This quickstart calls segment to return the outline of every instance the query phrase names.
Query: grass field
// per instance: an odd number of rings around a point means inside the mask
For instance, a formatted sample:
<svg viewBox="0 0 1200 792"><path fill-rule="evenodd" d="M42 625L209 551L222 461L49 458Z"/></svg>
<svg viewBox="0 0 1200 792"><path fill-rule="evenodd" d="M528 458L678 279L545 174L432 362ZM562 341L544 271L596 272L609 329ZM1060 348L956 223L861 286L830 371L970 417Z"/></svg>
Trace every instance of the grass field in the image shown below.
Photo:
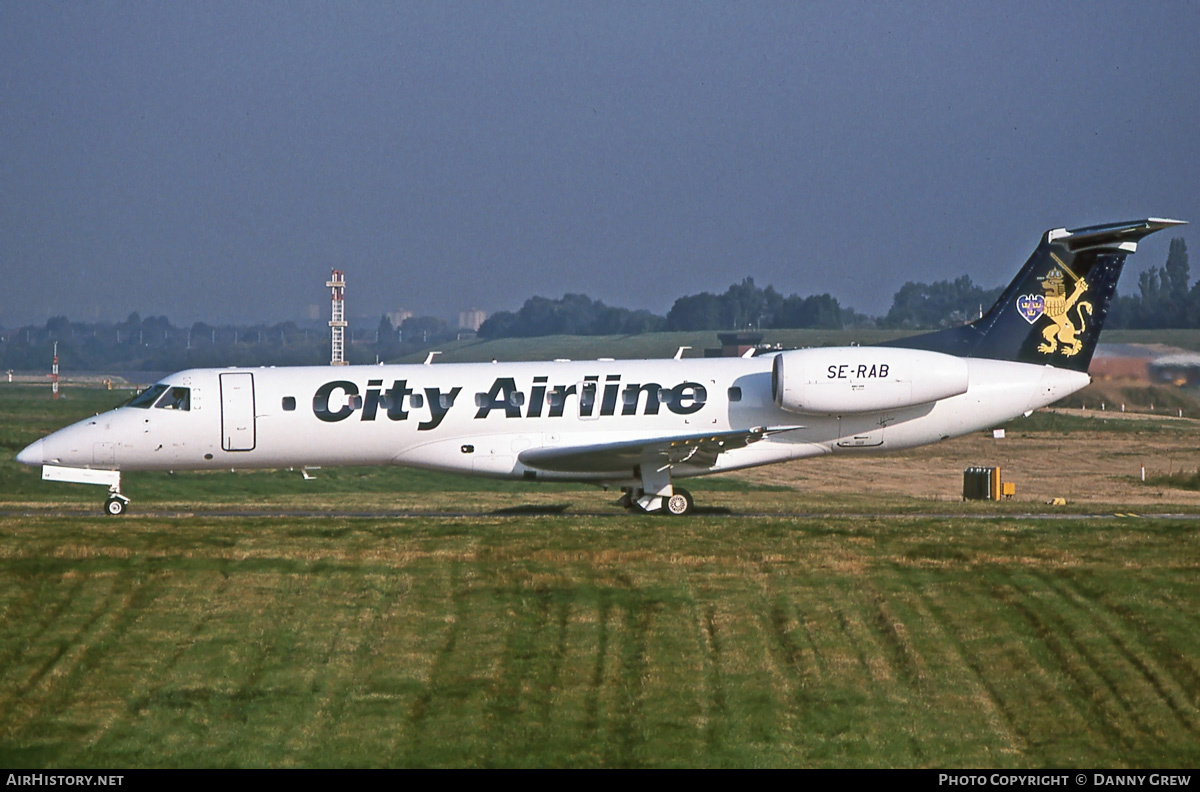
<svg viewBox="0 0 1200 792"><path fill-rule="evenodd" d="M38 392L0 390L0 765L11 767L382 766L1193 767L1200 757L1200 522L1075 514L1040 520L1019 516L1028 504L935 504L940 517L921 516L932 504L918 498L829 495L734 479L704 480L691 487L711 508L751 506L756 516L710 513L685 521L624 514L594 489L507 484L382 469L319 471L316 483L285 472L129 476L135 509L121 520L99 516L100 488L47 484L12 461L14 452L40 434L120 400L108 391L76 391L52 405ZM167 509L412 509L454 507L470 517L153 516ZM1129 439L1127 422L1050 416L1022 425L1021 432L1067 444L1075 431ZM825 517L783 516L815 505ZM1151 434L1175 431L1151 420Z"/></svg>
<svg viewBox="0 0 1200 792"><path fill-rule="evenodd" d="M1194 526L1166 521L1006 521L701 518L684 524L647 518L501 517L462 519L127 519L0 519L0 764L7 766L939 766L1056 767L1195 766L1200 760L1200 544Z"/></svg>

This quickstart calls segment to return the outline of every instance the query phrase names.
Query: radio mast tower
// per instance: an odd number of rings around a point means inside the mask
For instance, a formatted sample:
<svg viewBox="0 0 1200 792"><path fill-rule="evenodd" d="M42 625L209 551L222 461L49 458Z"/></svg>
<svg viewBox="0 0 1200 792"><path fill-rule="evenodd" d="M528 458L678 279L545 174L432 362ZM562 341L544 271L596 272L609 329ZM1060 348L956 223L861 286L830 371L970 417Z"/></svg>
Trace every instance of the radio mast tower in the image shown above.
<svg viewBox="0 0 1200 792"><path fill-rule="evenodd" d="M343 271L334 269L331 274L331 279L326 282L326 286L331 288L332 296L331 319L329 323L331 330L331 365L346 365L344 354L344 340L347 323L345 319L344 308L345 276Z"/></svg>
<svg viewBox="0 0 1200 792"><path fill-rule="evenodd" d="M52 399L55 400L59 399L59 360L57 352L57 340L54 343L54 352L53 356L51 380L52 384Z"/></svg>

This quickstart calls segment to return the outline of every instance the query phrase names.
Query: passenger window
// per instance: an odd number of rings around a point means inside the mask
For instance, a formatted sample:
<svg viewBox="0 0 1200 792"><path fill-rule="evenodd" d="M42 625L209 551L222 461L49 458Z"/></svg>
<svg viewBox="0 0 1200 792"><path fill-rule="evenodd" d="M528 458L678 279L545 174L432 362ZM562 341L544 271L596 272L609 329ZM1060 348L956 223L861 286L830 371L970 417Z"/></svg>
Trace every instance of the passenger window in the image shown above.
<svg viewBox="0 0 1200 792"><path fill-rule="evenodd" d="M285 411L294 411L296 407L296 401L295 397L287 396L282 398L282 409Z"/></svg>
<svg viewBox="0 0 1200 792"><path fill-rule="evenodd" d="M735 386L728 389L728 402L739 402L742 397L742 392L740 387Z"/></svg>
<svg viewBox="0 0 1200 792"><path fill-rule="evenodd" d="M169 387L155 405L155 409L166 409L186 411L190 410L190 389L182 387Z"/></svg>
<svg viewBox="0 0 1200 792"><path fill-rule="evenodd" d="M424 400L422 395L417 393L412 393L409 397L409 405L411 409L419 409L423 406Z"/></svg>

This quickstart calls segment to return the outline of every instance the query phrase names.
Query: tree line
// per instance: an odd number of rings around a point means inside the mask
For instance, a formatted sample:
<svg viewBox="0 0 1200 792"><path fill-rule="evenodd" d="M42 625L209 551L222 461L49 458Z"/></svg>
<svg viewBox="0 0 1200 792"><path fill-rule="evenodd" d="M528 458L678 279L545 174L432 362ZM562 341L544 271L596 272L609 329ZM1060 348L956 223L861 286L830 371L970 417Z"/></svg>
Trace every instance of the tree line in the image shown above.
<svg viewBox="0 0 1200 792"><path fill-rule="evenodd" d="M840 329L850 327L923 330L956 326L978 319L1000 296L1005 286L981 287L965 274L955 279L930 282L907 281L894 295L889 311L881 317L870 317L843 305L830 294L784 296L773 287L759 288L750 277L718 294L706 292L679 297L665 317L642 311L611 307L580 294L568 294L559 300L533 296L516 312L500 311L488 319L478 332L483 338L526 337L561 334L590 335L633 334L652 331L759 330L794 328ZM1185 239L1173 238L1164 268L1151 267L1139 276L1137 294L1116 297L1108 326L1129 328L1200 327L1200 281L1189 286L1190 279Z"/></svg>
<svg viewBox="0 0 1200 792"><path fill-rule="evenodd" d="M703 292L678 298L665 316L613 307L579 294L568 294L559 300L533 296L516 312L501 311L488 318L478 331L482 338L527 337L562 334L585 335L633 334L658 331L696 331L755 330L808 328L836 330L851 327L929 328L960 324L973 318L979 304L989 307L1002 288L986 290L973 285L967 275L956 280L925 283L907 282L895 296L891 310L883 317L871 317L844 306L829 293L785 296L772 286L761 288L749 277L718 294Z"/></svg>
<svg viewBox="0 0 1200 792"><path fill-rule="evenodd" d="M478 329L480 338L529 337L561 334L584 335L625 335L661 331L705 331L869 327L923 330L957 325L973 320L995 302L1004 287L982 288L965 275L953 280L905 283L894 295L889 311L881 317L867 316L842 305L830 294L784 296L771 285L761 289L749 276L720 294L706 292L678 297L666 315L610 306L581 294L566 294L561 298L531 297L516 311L497 311ZM321 365L329 361L329 330L322 326L304 328L290 322L268 325L212 325L199 321L187 327L174 327L165 316L141 316L136 312L120 323L81 323L57 315L42 325L0 331L0 367L21 370L46 369L55 341L63 368L78 370L124 368L159 371L196 367L275 365ZM1116 297L1107 326L1125 328L1200 328L1200 281L1191 285L1185 240L1172 239L1166 263L1140 273L1136 292ZM360 364L393 359L458 337L462 333L437 317L411 317L395 328L385 315L375 328L348 328L347 361Z"/></svg>
<svg viewBox="0 0 1200 792"><path fill-rule="evenodd" d="M1140 274L1136 294L1116 297L1110 316L1109 326L1123 328L1200 328L1200 280L1189 286L1190 278L1187 249L1184 238L1173 238L1170 243L1167 260L1161 269L1153 266Z"/></svg>
<svg viewBox="0 0 1200 792"><path fill-rule="evenodd" d="M329 346L328 331L300 328L293 323L242 325L213 325L199 321L188 327L173 326L165 316L141 316L134 311L122 322L74 322L63 316L52 317L42 326L28 326L0 331L0 363L5 369L26 370L46 370L56 343L61 366L66 370L80 370L126 368L149 371L175 370L192 367L247 366L269 364L280 365L299 365L319 363L322 350L327 359Z"/></svg>
<svg viewBox="0 0 1200 792"><path fill-rule="evenodd" d="M785 297L771 286L761 289L749 277L731 286L721 295L705 292L678 298L665 317L646 311L612 307L581 294L568 294L559 300L539 296L530 298L515 312L502 311L490 316L478 330L482 338L529 337L560 334L592 335L636 334L645 332L785 328L813 328L838 329L850 324L860 324L870 319L842 306L829 294Z"/></svg>

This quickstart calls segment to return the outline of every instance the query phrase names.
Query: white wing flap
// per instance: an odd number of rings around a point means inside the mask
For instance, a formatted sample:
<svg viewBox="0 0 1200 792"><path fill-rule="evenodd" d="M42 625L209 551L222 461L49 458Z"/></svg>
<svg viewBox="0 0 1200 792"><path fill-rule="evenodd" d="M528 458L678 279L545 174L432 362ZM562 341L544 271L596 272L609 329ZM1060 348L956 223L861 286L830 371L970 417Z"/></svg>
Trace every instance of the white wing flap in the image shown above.
<svg viewBox="0 0 1200 792"><path fill-rule="evenodd" d="M797 426L775 428L759 427L743 430L691 435L680 435L607 443L531 449L521 452L517 458L528 467L563 473L589 473L631 471L636 466L651 463L671 466L685 464L690 466L711 467L721 453L741 448L775 434L802 428Z"/></svg>

